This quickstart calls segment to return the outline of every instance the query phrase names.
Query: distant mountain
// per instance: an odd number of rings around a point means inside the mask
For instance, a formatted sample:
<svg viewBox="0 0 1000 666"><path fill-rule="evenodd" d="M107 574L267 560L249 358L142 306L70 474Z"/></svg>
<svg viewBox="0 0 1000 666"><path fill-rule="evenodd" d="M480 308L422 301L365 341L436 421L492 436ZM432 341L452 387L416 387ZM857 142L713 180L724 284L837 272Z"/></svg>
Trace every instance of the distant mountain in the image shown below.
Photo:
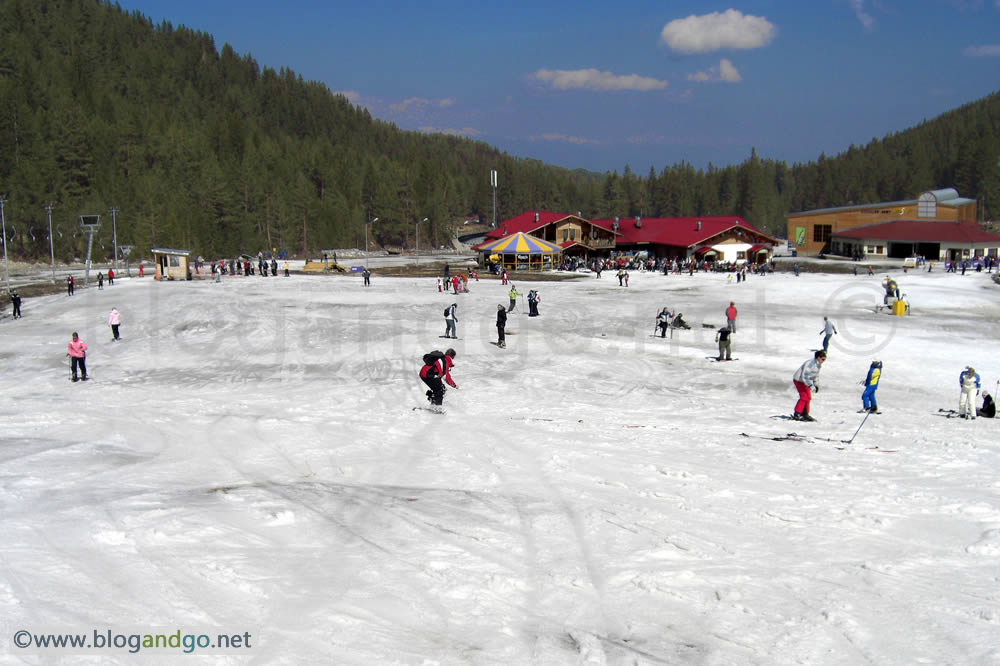
<svg viewBox="0 0 1000 666"><path fill-rule="evenodd" d="M286 68L264 66L226 45L218 50L211 35L165 22L154 25L147 17L98 0L2 0L0 14L0 177L11 253L31 258L49 255L45 203L51 203L56 251L61 259L81 254L84 238L75 232L77 216L118 209L117 239L144 254L152 245L184 247L206 256L224 256L270 248L309 253L323 248L364 245L366 222L376 243L411 248L417 228L422 246L447 242L453 225L469 218L493 220L493 197L488 171L498 169L497 220L528 210L580 211L586 217L738 215L767 232L781 234L786 211L912 197L927 189L955 186L964 197L985 198L987 217L1000 217L1000 148L1000 96L994 95L903 132L801 166L760 158L754 150L742 164L699 170L684 162L642 176L566 169L508 155L478 140L403 131ZM97 242L110 255L110 225L105 225Z"/></svg>

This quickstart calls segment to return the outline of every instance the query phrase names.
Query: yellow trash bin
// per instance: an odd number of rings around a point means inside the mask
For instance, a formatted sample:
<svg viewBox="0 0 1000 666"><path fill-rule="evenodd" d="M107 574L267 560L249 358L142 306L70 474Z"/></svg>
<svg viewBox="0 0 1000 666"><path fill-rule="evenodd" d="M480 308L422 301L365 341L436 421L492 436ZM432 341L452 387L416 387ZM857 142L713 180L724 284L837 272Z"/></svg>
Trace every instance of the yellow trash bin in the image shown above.
<svg viewBox="0 0 1000 666"><path fill-rule="evenodd" d="M906 307L905 302L901 300L898 300L894 302L892 311L893 315L902 316L906 315Z"/></svg>

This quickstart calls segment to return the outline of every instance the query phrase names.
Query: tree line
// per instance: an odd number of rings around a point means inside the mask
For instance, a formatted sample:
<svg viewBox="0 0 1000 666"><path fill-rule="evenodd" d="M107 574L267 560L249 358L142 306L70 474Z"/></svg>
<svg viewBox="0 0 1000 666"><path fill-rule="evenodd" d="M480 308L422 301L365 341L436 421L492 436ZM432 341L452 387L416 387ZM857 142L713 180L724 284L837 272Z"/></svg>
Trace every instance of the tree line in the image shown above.
<svg viewBox="0 0 1000 666"><path fill-rule="evenodd" d="M789 165L752 154L739 165L701 169L684 162L636 176L627 166L621 174L569 170L509 155L480 141L401 130L287 68L273 69L225 45L219 50L209 34L151 19L102 0L4 0L0 5L0 195L5 195L8 252L30 260L49 256L46 204L52 204L53 241L60 260L81 256L87 241L76 225L79 214L105 214L113 206L118 209L117 239L145 257L151 247L181 247L212 258L275 248L308 255L326 248L363 246L367 222L376 244L398 247L426 246L447 243L456 220L492 220L493 194L487 174L498 170L497 217L499 221L527 210L578 211L586 217L738 215L767 232L783 236L786 211L911 198L930 188L955 186L964 197L984 198L987 217L1000 217L1000 96L995 94L903 132L806 164ZM110 258L110 224L104 224L95 247Z"/></svg>

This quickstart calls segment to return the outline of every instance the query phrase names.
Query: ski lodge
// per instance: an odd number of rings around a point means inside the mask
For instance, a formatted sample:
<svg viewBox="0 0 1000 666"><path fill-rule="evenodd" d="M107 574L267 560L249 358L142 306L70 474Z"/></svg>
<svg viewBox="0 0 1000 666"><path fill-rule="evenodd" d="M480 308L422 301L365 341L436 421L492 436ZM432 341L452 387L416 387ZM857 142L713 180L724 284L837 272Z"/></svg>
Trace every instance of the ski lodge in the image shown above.
<svg viewBox="0 0 1000 666"><path fill-rule="evenodd" d="M541 211L530 211L508 219L486 234L486 240L473 248L483 254L483 249L501 239L520 232L560 246L563 255L583 258L608 257L618 253L643 253L660 258L694 259L732 263L763 263L767 261L773 247L784 242L761 232L738 217L622 218L589 220L579 215Z"/></svg>
<svg viewBox="0 0 1000 666"><path fill-rule="evenodd" d="M954 188L925 191L918 199L821 209L792 213L786 216L788 235L800 255L832 254L861 259L872 258L904 258L921 255L932 261L990 256L996 257L1000 248L1000 236L982 230L977 223L977 204L975 200L961 197Z"/></svg>

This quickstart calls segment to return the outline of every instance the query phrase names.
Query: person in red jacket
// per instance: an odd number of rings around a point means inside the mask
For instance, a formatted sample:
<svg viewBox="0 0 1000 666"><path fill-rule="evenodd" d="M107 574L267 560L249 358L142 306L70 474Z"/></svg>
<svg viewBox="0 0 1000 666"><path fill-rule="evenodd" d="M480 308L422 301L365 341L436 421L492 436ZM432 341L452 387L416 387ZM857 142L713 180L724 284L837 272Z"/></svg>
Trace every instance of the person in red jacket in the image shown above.
<svg viewBox="0 0 1000 666"><path fill-rule="evenodd" d="M72 382L78 382L78 367L84 382L88 379L85 360L87 347L86 343L80 339L77 332L73 332L71 340L68 345L68 354L71 360Z"/></svg>
<svg viewBox="0 0 1000 666"><path fill-rule="evenodd" d="M726 310L726 313L728 328L730 332L736 332L736 326L737 310L735 306L734 302L730 302L729 306Z"/></svg>
<svg viewBox="0 0 1000 666"><path fill-rule="evenodd" d="M446 383L453 388L459 388L452 379L450 373L456 353L454 349L450 348L443 353L439 351L433 351L425 354L423 358L424 364L420 371L419 375L422 380L429 388L426 394L432 405L439 406L443 404L443 398L446 390L443 383Z"/></svg>

